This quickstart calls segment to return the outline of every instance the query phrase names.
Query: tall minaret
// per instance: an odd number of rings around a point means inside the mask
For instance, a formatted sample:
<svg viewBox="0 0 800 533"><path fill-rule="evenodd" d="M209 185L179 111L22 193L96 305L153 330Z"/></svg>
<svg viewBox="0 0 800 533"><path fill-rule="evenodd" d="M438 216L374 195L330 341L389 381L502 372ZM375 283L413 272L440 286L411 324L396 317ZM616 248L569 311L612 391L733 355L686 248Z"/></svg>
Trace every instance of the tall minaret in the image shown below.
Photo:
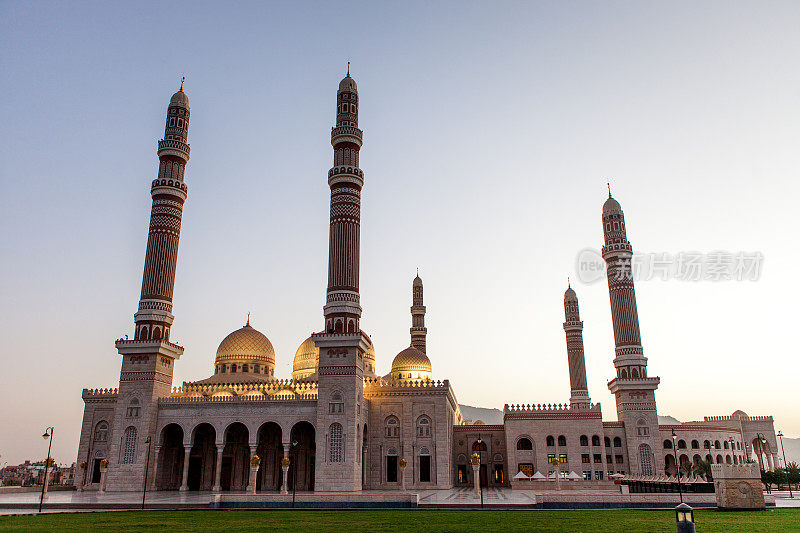
<svg viewBox="0 0 800 533"><path fill-rule="evenodd" d="M180 90L173 95L167 110L164 138L158 144L159 169L157 177L151 185L152 206L140 301L135 318L136 328L134 337L138 340L161 339L169 340L170 329L173 322L172 301L183 205L187 197L187 187L184 181L184 173L190 149L187 143L190 110L188 99L183 90L183 81Z"/></svg>
<svg viewBox="0 0 800 533"><path fill-rule="evenodd" d="M412 292L412 304L411 308L412 320L412 325L410 329L411 339L411 345L424 353L426 352L426 341L427 329L424 322L426 309L423 303L423 283L417 272L417 275L413 281Z"/></svg>
<svg viewBox="0 0 800 533"><path fill-rule="evenodd" d="M563 325L566 335L566 340L571 391L570 406L588 407L591 403L588 391L585 364L583 336L582 338L583 323L580 319L578 300L575 292L569 285L564 296L565 321Z"/></svg>
<svg viewBox="0 0 800 533"><path fill-rule="evenodd" d="M361 313L359 290L360 225L360 196L364 181L363 171L359 167L359 152L362 145L362 132L358 127L358 95L356 82L349 76L349 63L347 75L340 83L337 95L337 109L336 126L332 128L331 141L334 152L334 166L328 171L328 183L331 189L329 259L327 298L324 310L326 332L358 332Z"/></svg>
<svg viewBox="0 0 800 533"><path fill-rule="evenodd" d="M167 111L164 139L158 142L159 169L157 177L151 184L152 205L140 300L135 319L134 339L118 339L115 344L122 358L120 380L108 456L110 464L107 479L108 490L140 490L143 484L148 437L156 443L157 404L159 398L171 395L174 363L183 353L182 347L168 341L173 320L172 301L182 209L187 196L187 187L184 181L184 170L189 157L188 133L189 105L182 83L180 89L171 98ZM150 461L151 472L148 478L153 488L155 462Z"/></svg>
<svg viewBox="0 0 800 533"><path fill-rule="evenodd" d="M607 384L616 399L618 420L624 424L627 440L628 459L633 474L651 475L657 472L663 463L663 451L659 440L657 412L654 393L660 381L658 377L647 377L647 360L644 356L641 342L631 263L633 253L631 245L627 239L624 215L620 205L612 196L609 188L609 197L604 204L602 216L605 241L602 251L603 257L606 262L614 336L616 345L614 362L616 377Z"/></svg>
<svg viewBox="0 0 800 533"><path fill-rule="evenodd" d="M356 491L362 488L363 432L367 417L367 409L362 407L363 401L364 358L372 343L360 328L359 267L360 199L364 173L358 168L359 151L362 144L362 132L358 127L358 95L356 83L350 75L348 63L348 71L337 92L337 111L336 126L332 128L331 141L334 152L334 165L328 173L328 182L331 192L328 285L326 303L324 307L325 331L311 336L319 350L316 448L315 491Z"/></svg>

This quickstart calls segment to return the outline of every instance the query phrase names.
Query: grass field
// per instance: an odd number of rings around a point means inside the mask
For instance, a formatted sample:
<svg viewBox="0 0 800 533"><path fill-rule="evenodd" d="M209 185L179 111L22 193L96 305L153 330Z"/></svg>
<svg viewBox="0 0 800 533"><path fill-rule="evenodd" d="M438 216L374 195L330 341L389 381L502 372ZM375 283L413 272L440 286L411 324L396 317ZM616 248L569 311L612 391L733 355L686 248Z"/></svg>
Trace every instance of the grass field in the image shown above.
<svg viewBox="0 0 800 533"><path fill-rule="evenodd" d="M478 532L520 530L531 530L549 532L675 532L674 513L670 511L632 510L531 511L406 510L402 511L360 510L322 511L307 510L299 511L277 510L253 511L140 511L0 516L0 531L46 531L65 532L94 530L195 532L218 531L251 532L260 530L281 531L371 532L426 531ZM775 532L800 531L800 509L774 509L760 512L724 512L702 510L695 512L697 533L716 532Z"/></svg>

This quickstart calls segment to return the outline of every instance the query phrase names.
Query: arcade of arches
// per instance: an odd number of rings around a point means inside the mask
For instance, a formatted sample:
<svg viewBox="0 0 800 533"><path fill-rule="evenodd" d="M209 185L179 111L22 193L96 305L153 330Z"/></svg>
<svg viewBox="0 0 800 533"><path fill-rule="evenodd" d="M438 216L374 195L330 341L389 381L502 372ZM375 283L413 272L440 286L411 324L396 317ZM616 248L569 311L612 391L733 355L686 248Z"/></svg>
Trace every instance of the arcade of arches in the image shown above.
<svg viewBox="0 0 800 533"><path fill-rule="evenodd" d="M249 491L251 460L255 454L261 459L255 478L257 491L280 491L282 480L281 459L289 456L288 487L295 487L297 491L314 491L315 433L314 425L303 420L295 424L291 429L289 442L284 442L281 426L274 422L266 422L259 427L255 441L252 441L247 427L241 422L230 423L225 429L221 441L217 441L217 431L210 423L201 423L192 430L190 442L186 443L182 427L174 423L164 427L155 450L155 487L160 490L203 491Z"/></svg>

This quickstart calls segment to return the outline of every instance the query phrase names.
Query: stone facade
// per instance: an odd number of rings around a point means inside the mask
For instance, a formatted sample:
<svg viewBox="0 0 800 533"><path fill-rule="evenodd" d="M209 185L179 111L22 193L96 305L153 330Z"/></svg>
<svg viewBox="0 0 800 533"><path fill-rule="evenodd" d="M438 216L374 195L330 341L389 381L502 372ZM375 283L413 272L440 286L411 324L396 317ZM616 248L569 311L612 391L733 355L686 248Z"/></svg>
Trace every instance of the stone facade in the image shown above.
<svg viewBox="0 0 800 533"><path fill-rule="evenodd" d="M436 380L427 348L422 278L412 281L410 345L394 357L389 375L377 377L375 345L360 327L359 261L361 192L365 175L358 165L363 133L358 127L359 95L349 71L338 87L336 121L331 133L334 163L327 176L331 194L328 279L322 329L302 342L295 355L292 380L275 377L276 357L269 339L248 323L222 340L209 377L173 388L173 373L184 348L168 341L172 324L172 298L183 207L188 190L184 180L189 154L188 136L189 102L182 88L169 101L164 138L158 143L159 173L151 185L152 207L140 300L132 337L115 341L121 360L118 388L83 390L85 407L78 452L77 490L142 490L148 456L150 489L228 491L345 491L444 488L475 485L471 456L478 453L477 473L485 486L527 487L541 478L600 487L614 474L649 475L676 471L675 452L681 465L706 461L727 466L756 461L769 470L777 463L777 443L771 417L750 417L742 412L676 425L658 425L655 394L660 378L647 376L629 261L632 252L621 207L610 195L603 208L604 247L615 341L614 376L608 385L616 400L617 421L603 422L601 406L590 401L577 293L570 287L564 297L566 349L570 380L568 404L505 405L503 424L491 425L463 420L451 382ZM285 481L281 468L289 462Z"/></svg>

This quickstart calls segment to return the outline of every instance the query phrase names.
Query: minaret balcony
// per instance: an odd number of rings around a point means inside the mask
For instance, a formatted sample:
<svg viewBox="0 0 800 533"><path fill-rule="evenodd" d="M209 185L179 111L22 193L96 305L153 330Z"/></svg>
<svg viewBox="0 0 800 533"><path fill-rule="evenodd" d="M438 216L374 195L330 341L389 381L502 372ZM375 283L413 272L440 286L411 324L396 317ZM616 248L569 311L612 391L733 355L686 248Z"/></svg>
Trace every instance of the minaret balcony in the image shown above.
<svg viewBox="0 0 800 533"><path fill-rule="evenodd" d="M351 126L341 126L337 127L333 127L331 131L331 143L333 147L340 143L349 142L361 147L363 143L363 132L359 128Z"/></svg>
<svg viewBox="0 0 800 533"><path fill-rule="evenodd" d="M170 155L179 157L187 161L188 161L190 154L190 147L188 144L181 141L173 140L160 140L158 143L158 151L157 153L159 157Z"/></svg>

